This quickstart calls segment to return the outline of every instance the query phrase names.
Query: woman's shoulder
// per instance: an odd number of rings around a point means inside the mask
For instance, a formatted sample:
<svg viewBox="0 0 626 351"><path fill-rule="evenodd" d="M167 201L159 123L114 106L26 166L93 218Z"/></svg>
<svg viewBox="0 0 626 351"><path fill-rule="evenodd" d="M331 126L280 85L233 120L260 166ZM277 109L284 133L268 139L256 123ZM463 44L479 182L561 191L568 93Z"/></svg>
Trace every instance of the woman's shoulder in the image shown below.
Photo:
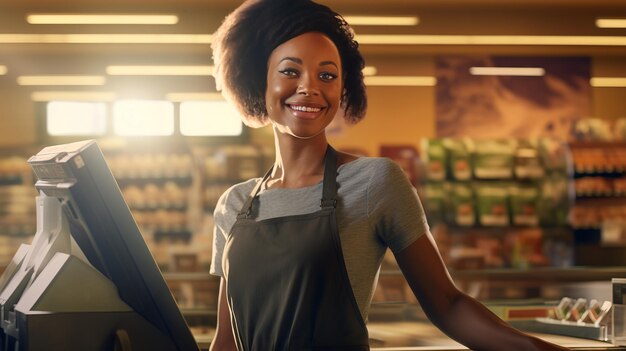
<svg viewBox="0 0 626 351"><path fill-rule="evenodd" d="M379 173L396 172L401 169L399 165L391 159L384 157L377 157L361 156L347 162L342 165L344 169L349 170L361 172L361 171L365 171Z"/></svg>
<svg viewBox="0 0 626 351"><path fill-rule="evenodd" d="M218 216L226 214L233 211L239 211L257 183L261 178L253 178L230 186L220 197L215 207L214 216L218 217Z"/></svg>

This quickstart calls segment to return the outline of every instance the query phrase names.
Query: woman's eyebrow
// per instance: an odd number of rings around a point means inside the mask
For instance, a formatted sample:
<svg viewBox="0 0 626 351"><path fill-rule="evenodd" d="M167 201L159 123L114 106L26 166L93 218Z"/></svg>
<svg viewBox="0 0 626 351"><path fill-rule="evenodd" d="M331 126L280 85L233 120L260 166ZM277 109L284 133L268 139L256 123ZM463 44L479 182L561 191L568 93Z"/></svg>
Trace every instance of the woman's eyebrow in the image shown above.
<svg viewBox="0 0 626 351"><path fill-rule="evenodd" d="M281 59L280 62L285 61L291 61L300 64L304 63L303 62L300 58L294 57L285 57Z"/></svg>
<svg viewBox="0 0 626 351"><path fill-rule="evenodd" d="M291 61L298 64L302 65L303 64L303 60L299 58L295 57L291 57L289 56L281 59L280 62L287 61ZM320 62L319 66L331 65L336 67L337 69L338 67L338 65L333 61L323 61L321 62Z"/></svg>
<svg viewBox="0 0 626 351"><path fill-rule="evenodd" d="M338 65L333 61L322 61L321 63L320 61L320 66L328 65L332 65L336 67L337 69L338 67Z"/></svg>

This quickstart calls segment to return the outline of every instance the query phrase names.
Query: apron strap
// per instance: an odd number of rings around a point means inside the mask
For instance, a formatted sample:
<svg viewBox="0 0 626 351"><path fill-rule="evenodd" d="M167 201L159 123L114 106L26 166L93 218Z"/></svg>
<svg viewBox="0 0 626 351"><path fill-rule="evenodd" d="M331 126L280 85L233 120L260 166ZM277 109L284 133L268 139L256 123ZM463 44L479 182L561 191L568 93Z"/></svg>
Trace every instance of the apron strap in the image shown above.
<svg viewBox="0 0 626 351"><path fill-rule="evenodd" d="M336 180L337 172L337 156L336 152L332 146L328 145L326 152L325 158L325 162L323 184L323 193L321 201L321 208L336 208L337 200L337 184Z"/></svg>
<svg viewBox="0 0 626 351"><path fill-rule="evenodd" d="M263 183L268 179L271 174L273 169L273 164L260 181L256 184L251 193L242 207L237 216L238 219L243 218L247 218L250 216L252 208L252 203L254 199L257 195Z"/></svg>
<svg viewBox="0 0 626 351"><path fill-rule="evenodd" d="M328 144L325 156L325 162L323 184L323 192L321 202L321 208L335 208L337 203L337 185L336 181L337 169L337 155L335 150ZM251 192L238 214L236 218L248 218L251 213L253 200L257 195L260 190L261 186L269 177L273 169L273 165L256 185Z"/></svg>

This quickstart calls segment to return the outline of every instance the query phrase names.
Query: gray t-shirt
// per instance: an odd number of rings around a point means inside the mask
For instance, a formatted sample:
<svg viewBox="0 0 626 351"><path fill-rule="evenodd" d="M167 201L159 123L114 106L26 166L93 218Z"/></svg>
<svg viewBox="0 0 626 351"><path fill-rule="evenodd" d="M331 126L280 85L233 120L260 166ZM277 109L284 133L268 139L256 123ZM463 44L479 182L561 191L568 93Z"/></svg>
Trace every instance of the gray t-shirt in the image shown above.
<svg viewBox="0 0 626 351"><path fill-rule="evenodd" d="M399 166L394 162L386 158L361 157L338 167L337 181L338 185L337 223L346 267L354 295L364 320L367 320L371 300L377 281L380 265L387 247L396 253L404 249L429 230L422 206L416 192ZM260 193L253 205L253 214L257 220L317 212L320 208L320 200L322 196L322 182L315 185L302 188L288 189L270 189ZM245 201L260 178L256 178L233 186L224 193L219 200L214 213L215 224L212 255L211 274L223 276L222 259L226 239Z"/></svg>

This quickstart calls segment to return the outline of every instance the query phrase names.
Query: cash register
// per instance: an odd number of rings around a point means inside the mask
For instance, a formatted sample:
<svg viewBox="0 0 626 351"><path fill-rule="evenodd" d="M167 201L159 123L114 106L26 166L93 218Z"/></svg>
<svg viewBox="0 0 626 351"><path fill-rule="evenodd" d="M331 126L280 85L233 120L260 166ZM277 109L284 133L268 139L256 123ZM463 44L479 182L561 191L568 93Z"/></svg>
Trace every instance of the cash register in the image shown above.
<svg viewBox="0 0 626 351"><path fill-rule="evenodd" d="M69 144L46 147L28 160L36 178L35 186L40 194L36 197L37 231L31 244L20 247L0 279L0 351L30 350L159 351L163 350L184 351L199 350L197 345L123 198L120 190L95 140L88 140Z"/></svg>

